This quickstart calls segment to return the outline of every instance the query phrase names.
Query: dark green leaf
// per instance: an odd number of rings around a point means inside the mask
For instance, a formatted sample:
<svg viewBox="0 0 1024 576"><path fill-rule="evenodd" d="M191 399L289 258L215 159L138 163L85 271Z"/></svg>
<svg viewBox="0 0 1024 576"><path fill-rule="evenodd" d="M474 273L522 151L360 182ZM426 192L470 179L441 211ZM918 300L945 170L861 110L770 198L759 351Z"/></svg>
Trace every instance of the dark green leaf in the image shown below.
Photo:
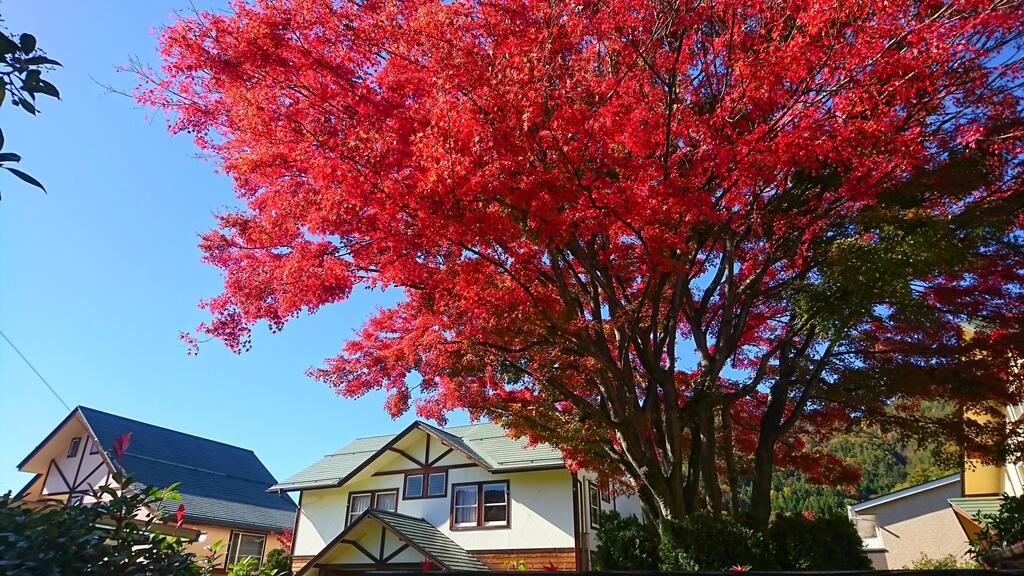
<svg viewBox="0 0 1024 576"><path fill-rule="evenodd" d="M41 76L41 70L29 70L25 75L23 85L27 86L35 83L39 81Z"/></svg>
<svg viewBox="0 0 1024 576"><path fill-rule="evenodd" d="M34 105L29 101L23 97L19 97L17 101L19 105L32 115L36 115L36 109Z"/></svg>
<svg viewBox="0 0 1024 576"><path fill-rule="evenodd" d="M44 94L59 99L60 97L58 89L51 83L45 80L40 80L33 85L32 90L34 92Z"/></svg>
<svg viewBox="0 0 1024 576"><path fill-rule="evenodd" d="M10 172L20 179L29 184L37 187L41 189L45 192L45 187L37 180L33 177L26 173L20 170L13 168L4 166L3 168Z"/></svg>
<svg viewBox="0 0 1024 576"><path fill-rule="evenodd" d="M0 53L5 54L12 54L18 52L20 48L17 43L16 43L4 33L0 33Z"/></svg>
<svg viewBox="0 0 1024 576"><path fill-rule="evenodd" d="M4 137L2 131L2 129L0 129L0 149L4 148L3 147L4 141Z"/></svg>
<svg viewBox="0 0 1024 576"><path fill-rule="evenodd" d="M0 153L0 162L20 162L21 156L15 153L11 153Z"/></svg>
<svg viewBox="0 0 1024 576"><path fill-rule="evenodd" d="M36 46L36 39L32 34L25 33L20 36L20 42L21 50L25 55L29 54L35 50Z"/></svg>
<svg viewBox="0 0 1024 576"><path fill-rule="evenodd" d="M62 64L57 61L44 56L36 56L22 59L21 64L30 66L49 65L62 66Z"/></svg>

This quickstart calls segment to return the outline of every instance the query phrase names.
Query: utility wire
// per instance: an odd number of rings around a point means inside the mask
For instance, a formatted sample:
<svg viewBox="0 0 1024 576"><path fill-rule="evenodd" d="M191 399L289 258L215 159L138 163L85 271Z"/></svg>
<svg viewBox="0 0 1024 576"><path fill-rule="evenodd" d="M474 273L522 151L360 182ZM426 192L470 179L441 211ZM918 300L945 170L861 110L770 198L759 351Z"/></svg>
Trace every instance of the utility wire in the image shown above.
<svg viewBox="0 0 1024 576"><path fill-rule="evenodd" d="M71 410L69 406L24 355L9 338L0 329L0 334L21 358L36 375L40 379L63 406L69 411Z"/></svg>

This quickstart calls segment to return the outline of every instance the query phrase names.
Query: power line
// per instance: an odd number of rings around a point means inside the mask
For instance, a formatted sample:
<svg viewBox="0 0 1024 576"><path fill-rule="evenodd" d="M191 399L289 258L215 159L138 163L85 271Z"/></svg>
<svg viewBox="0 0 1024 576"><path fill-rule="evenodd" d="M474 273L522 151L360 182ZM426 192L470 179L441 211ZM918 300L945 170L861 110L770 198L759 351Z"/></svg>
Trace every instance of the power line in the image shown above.
<svg viewBox="0 0 1024 576"><path fill-rule="evenodd" d="M0 334L21 358L26 364L46 386L62 405L69 411L72 409L69 406L25 356L7 336L0 329Z"/></svg>

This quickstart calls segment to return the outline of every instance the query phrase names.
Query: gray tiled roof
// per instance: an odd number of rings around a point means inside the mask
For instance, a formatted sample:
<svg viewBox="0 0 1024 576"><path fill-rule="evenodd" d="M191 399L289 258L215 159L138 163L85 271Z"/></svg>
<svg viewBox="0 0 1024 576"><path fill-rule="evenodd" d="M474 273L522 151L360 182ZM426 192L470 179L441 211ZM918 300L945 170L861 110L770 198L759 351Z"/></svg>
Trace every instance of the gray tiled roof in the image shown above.
<svg viewBox="0 0 1024 576"><path fill-rule="evenodd" d="M442 429L417 421L405 431L417 426L439 437L495 472L557 467L563 465L563 456L557 448L547 444L539 444L527 447L525 439L511 439L500 426L490 423L483 423ZM394 439L398 435L388 435L357 439L338 450L325 456L316 462L274 486L278 489L291 490L338 485L365 461Z"/></svg>
<svg viewBox="0 0 1024 576"><path fill-rule="evenodd" d="M483 563L453 541L424 519L386 511L376 510L371 510L366 513L373 516L404 538L407 542L423 551L432 559L441 564L450 571L487 571L488 569Z"/></svg>
<svg viewBox="0 0 1024 576"><path fill-rule="evenodd" d="M140 484L162 487L178 482L181 504L185 505L187 521L203 521L226 525L276 531L292 527L296 508L294 502L285 495L266 492L277 481L252 451L234 446L160 427L85 407L78 408L102 446L109 451L115 437L128 432L133 433L121 464ZM173 514L178 504L169 502L167 513Z"/></svg>

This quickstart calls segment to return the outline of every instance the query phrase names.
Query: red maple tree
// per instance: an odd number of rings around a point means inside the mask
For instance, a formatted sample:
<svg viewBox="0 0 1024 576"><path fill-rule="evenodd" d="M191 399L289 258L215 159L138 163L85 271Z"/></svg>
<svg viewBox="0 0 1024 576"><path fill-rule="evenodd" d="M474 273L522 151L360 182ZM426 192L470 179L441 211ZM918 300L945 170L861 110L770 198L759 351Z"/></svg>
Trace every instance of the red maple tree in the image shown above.
<svg viewBox="0 0 1024 576"><path fill-rule="evenodd" d="M792 438L839 428L854 417L873 417L921 434L954 434L988 448L1000 431L949 417L926 419L910 409L919 398L947 399L963 410L981 411L1022 397L1007 362L1021 348L1022 224L1021 4L1007 0L724 0L717 2L641 1L235 0L230 12L205 12L179 20L161 34L163 68L143 73L139 100L169 113L173 132L189 132L232 178L244 208L225 212L201 243L206 261L224 270L224 292L203 303L213 317L199 328L238 351L248 348L251 326L264 320L274 331L296 316L345 299L357 285L404 290L404 300L375 314L341 352L311 373L349 397L384 388L392 416L414 407L420 415L440 421L453 408L496 419L518 434L559 445L571 459L617 475L633 486L654 518L725 509L723 489L734 495L744 474L754 479L751 507L763 522L770 512L770 480L776 463L821 469L821 461ZM830 477L850 476L839 464Z"/></svg>

